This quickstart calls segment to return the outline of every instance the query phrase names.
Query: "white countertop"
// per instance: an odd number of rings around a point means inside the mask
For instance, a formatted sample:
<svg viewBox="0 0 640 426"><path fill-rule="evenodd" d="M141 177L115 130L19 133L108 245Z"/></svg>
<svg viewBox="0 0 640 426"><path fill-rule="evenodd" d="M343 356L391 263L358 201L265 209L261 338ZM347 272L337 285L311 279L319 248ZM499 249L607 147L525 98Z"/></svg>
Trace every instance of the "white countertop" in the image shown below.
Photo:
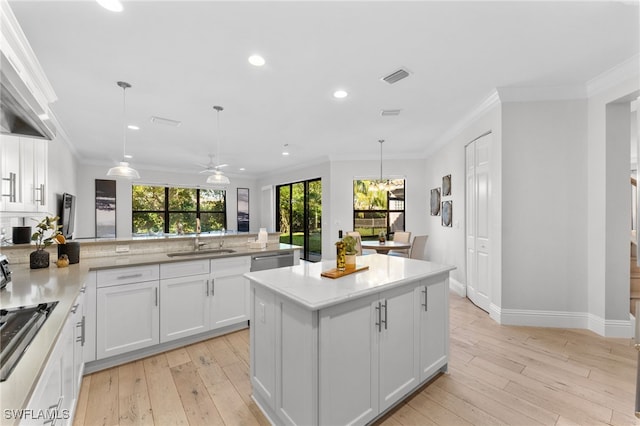
<svg viewBox="0 0 640 426"><path fill-rule="evenodd" d="M296 266L246 273L245 276L255 283L271 290L300 304L310 310L318 310L355 298L361 297L421 279L428 278L454 270L454 266L438 264L424 261L385 255L376 254L357 257L357 267L368 265L369 269L334 279L322 277L321 272L335 268L335 261L327 261L320 263L311 263L305 262Z"/></svg>

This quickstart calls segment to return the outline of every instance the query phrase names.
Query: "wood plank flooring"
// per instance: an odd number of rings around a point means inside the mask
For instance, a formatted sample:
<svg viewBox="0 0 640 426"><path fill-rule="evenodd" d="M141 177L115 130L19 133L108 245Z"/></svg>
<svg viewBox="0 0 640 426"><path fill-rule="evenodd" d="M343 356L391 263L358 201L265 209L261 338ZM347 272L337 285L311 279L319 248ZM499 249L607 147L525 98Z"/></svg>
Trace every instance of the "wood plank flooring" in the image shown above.
<svg viewBox="0 0 640 426"><path fill-rule="evenodd" d="M466 299L451 293L450 326L451 331L449 372L438 377L376 423L387 426L442 425L629 425L640 424L634 415L635 385L637 354L629 339L604 338L585 330L500 326ZM249 331L237 332L89 375L84 377L74 425L268 425L267 421L251 398L249 375Z"/></svg>

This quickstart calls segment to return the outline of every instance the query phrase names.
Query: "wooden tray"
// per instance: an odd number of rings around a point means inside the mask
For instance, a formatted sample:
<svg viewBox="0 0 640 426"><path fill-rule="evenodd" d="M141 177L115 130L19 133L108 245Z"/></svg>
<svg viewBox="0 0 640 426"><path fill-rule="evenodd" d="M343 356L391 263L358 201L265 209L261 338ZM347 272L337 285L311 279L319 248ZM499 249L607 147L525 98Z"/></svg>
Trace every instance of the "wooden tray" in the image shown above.
<svg viewBox="0 0 640 426"><path fill-rule="evenodd" d="M369 269L369 266L360 266L362 267L357 267L353 269L347 269L343 271L339 271L335 268L332 269L327 271L323 271L320 276L331 278L333 279L338 278L355 273L361 271Z"/></svg>

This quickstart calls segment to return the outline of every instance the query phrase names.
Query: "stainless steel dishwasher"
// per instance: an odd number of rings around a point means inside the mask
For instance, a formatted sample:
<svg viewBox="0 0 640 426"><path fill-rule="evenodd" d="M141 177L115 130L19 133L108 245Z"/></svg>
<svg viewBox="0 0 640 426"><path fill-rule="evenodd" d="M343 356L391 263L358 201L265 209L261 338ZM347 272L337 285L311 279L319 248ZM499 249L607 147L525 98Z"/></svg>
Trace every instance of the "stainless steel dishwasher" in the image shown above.
<svg viewBox="0 0 640 426"><path fill-rule="evenodd" d="M251 272L277 268L281 267L290 266L294 265L294 252L287 252L285 253L279 253L267 254L253 255L251 258Z"/></svg>

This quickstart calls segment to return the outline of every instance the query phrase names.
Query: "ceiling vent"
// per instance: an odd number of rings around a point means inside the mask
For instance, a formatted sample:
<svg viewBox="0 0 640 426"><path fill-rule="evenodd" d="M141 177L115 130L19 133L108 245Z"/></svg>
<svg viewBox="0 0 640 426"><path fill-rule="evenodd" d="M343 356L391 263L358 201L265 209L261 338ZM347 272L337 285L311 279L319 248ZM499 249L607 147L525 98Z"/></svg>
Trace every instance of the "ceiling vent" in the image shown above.
<svg viewBox="0 0 640 426"><path fill-rule="evenodd" d="M393 84L409 76L411 74L406 70L401 68L384 77L382 77L382 80L390 84Z"/></svg>
<svg viewBox="0 0 640 426"><path fill-rule="evenodd" d="M381 116L397 116L400 114L401 110L402 109L389 109L385 110L382 110L381 112Z"/></svg>
<svg viewBox="0 0 640 426"><path fill-rule="evenodd" d="M173 120L165 118L163 118L155 116L151 116L150 121L155 124L160 124L174 127L178 127L181 125L181 121Z"/></svg>

